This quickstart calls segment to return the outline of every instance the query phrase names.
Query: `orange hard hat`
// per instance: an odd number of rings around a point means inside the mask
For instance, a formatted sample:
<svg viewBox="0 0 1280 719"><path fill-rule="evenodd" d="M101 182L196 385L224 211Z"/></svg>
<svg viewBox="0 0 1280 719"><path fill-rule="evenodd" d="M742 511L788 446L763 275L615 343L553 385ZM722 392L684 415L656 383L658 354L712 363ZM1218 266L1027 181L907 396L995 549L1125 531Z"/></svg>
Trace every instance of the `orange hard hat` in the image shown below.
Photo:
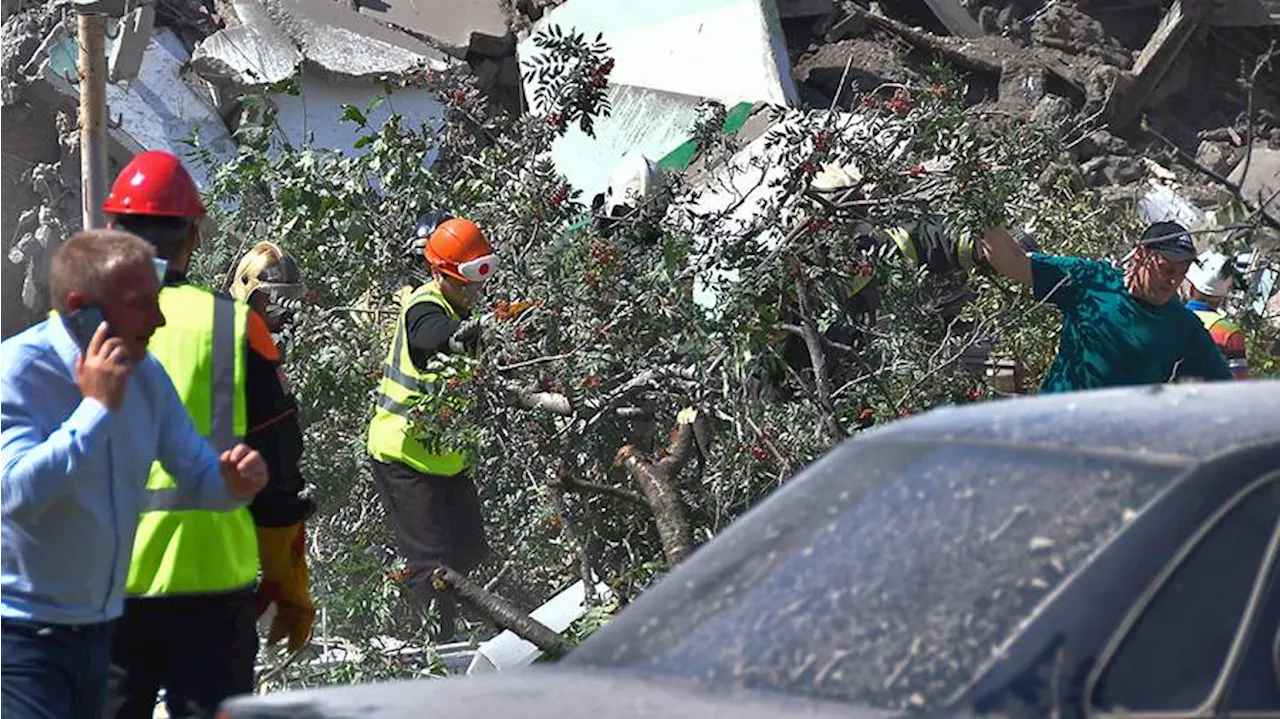
<svg viewBox="0 0 1280 719"><path fill-rule="evenodd" d="M196 184L177 156L169 152L158 150L149 150L136 154L119 174L103 204L103 210L106 214L168 216L195 219L203 217L206 213Z"/></svg>
<svg viewBox="0 0 1280 719"><path fill-rule="evenodd" d="M477 225L470 220L463 218L452 218L440 224L431 235L424 248L424 257L433 268L466 284L482 283L491 278L497 268L497 259L492 248Z"/></svg>

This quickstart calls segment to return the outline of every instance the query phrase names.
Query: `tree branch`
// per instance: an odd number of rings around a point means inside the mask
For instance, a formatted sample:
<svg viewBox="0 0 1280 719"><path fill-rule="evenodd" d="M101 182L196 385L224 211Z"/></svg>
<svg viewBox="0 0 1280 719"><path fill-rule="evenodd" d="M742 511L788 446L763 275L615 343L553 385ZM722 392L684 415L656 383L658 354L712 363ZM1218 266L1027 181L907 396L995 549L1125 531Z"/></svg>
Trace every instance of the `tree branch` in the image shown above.
<svg viewBox="0 0 1280 719"><path fill-rule="evenodd" d="M801 325L797 328L806 345L809 353L814 375L815 390L819 404L822 408L824 415L823 419L824 427L829 439L836 440L844 437L844 432L836 418L835 410L832 398L823 340L810 316L807 292L802 279L797 277L795 281Z"/></svg>
<svg viewBox="0 0 1280 719"><path fill-rule="evenodd" d="M542 411L564 416L568 416L573 414L572 404L567 396L559 393L539 391L511 386L504 387L510 399L515 405L529 410Z"/></svg>
<svg viewBox="0 0 1280 719"><path fill-rule="evenodd" d="M685 408L677 417L677 428L673 435L665 458L656 463L647 460L630 444L619 449L614 463L626 469L634 482L640 486L653 513L668 565L673 568L693 552L693 538L683 502L675 485L675 477L693 455L695 446L695 423L700 413L694 408Z"/></svg>
<svg viewBox="0 0 1280 719"><path fill-rule="evenodd" d="M450 568L442 565L432 573L432 585L438 592L449 592L497 626L513 632L549 655L559 657L569 652L574 646L566 638L529 616L507 600L486 590Z"/></svg>
<svg viewBox="0 0 1280 719"><path fill-rule="evenodd" d="M610 497L643 507L649 506L645 498L633 492L603 484L582 481L570 478L554 480L566 492L585 494L591 494Z"/></svg>

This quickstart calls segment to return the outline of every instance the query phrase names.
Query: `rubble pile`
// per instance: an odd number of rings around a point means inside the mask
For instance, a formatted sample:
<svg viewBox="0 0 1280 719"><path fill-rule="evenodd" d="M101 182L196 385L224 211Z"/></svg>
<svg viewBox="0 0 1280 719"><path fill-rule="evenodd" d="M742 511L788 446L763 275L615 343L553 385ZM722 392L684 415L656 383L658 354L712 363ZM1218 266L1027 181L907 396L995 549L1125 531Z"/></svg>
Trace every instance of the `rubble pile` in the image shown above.
<svg viewBox="0 0 1280 719"><path fill-rule="evenodd" d="M1067 173L1078 188L1096 188L1104 202L1136 204L1157 184L1171 188L1192 205L1208 210L1238 197L1251 210L1264 210L1273 229L1280 229L1280 118L1280 54L1258 63L1280 48L1280 3L1269 0L1224 0L1217 3L1095 0L902 0L894 2L811 2L780 0L779 7L802 100L819 107L833 104L845 73L864 93L884 83L925 83L927 63L939 57L965 75L971 105L1026 121L1069 121L1083 128L1099 128L1073 146L1058 171ZM844 93L837 104L849 108L858 102L859 93Z"/></svg>

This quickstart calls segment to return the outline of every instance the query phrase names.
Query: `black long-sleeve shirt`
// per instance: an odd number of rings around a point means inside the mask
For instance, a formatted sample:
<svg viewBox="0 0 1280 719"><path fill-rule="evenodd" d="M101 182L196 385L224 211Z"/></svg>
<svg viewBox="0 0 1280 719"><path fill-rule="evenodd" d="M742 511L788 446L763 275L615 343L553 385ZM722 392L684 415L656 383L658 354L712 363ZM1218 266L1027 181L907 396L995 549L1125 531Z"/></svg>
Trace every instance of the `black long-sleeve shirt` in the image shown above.
<svg viewBox="0 0 1280 719"><path fill-rule="evenodd" d="M443 307L434 302L421 301L409 308L405 316L407 339L411 361L419 371L423 371L432 357L438 353L450 353L449 340L460 327L461 321L450 318ZM467 350L473 350L472 343L468 343Z"/></svg>
<svg viewBox="0 0 1280 719"><path fill-rule="evenodd" d="M304 520L314 511L314 503L299 495L306 486L300 468L303 446L302 432L298 421L296 401L286 389L280 375L280 356L264 319L251 308L244 349L246 373L245 393L247 427L244 443L261 454L268 470L269 482L256 496L248 508L257 526L272 527L288 526ZM165 277L167 286L185 284L187 280L184 274L171 271Z"/></svg>

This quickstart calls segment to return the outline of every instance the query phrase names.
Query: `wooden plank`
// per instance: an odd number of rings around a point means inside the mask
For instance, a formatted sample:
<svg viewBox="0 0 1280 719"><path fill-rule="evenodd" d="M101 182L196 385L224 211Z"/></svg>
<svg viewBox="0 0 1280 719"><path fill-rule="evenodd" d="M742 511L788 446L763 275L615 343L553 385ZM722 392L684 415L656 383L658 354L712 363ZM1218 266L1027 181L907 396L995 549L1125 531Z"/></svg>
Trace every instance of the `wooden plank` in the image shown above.
<svg viewBox="0 0 1280 719"><path fill-rule="evenodd" d="M982 37L984 34L979 24L957 0L925 0L926 3L951 34L961 37L971 38Z"/></svg>

